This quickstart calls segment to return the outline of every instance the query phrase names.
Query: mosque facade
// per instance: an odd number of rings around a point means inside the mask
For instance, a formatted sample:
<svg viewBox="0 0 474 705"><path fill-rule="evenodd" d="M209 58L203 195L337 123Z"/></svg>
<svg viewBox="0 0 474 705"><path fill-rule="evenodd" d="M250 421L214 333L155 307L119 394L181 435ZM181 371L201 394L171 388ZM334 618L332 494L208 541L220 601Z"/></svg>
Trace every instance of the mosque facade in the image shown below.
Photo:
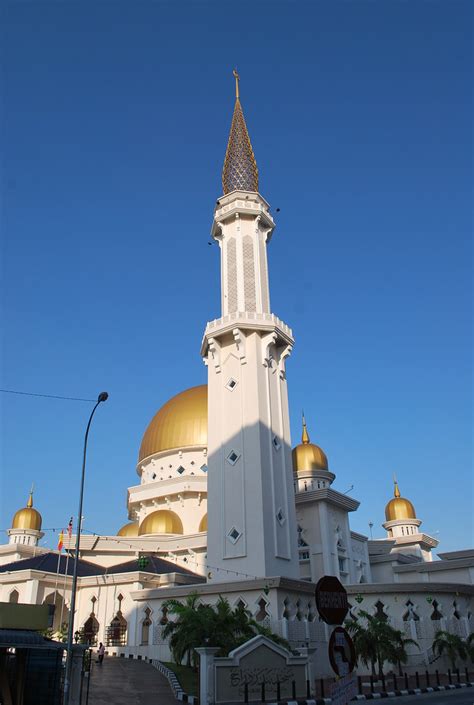
<svg viewBox="0 0 474 705"><path fill-rule="evenodd" d="M291 448L286 367L294 344L292 329L271 310L267 250L275 225L269 204L259 193L257 165L243 114L236 77L236 99L222 176L223 192L215 206L212 236L219 246L221 263L221 317L206 324L201 349L209 382L180 392L160 408L144 433L138 456L136 485L128 488L128 520L114 536L81 536L75 628L79 637L94 643L102 640L110 653L169 660L169 649L161 634L168 617L164 602L197 592L201 601L213 603L224 594L232 605L243 604L257 620L288 639L293 647L313 647L319 674L330 673L326 657L328 628L317 616L314 587L322 575L335 575L347 588L352 616L360 609L383 615L421 646L409 655L408 668L428 667L434 660L431 646L435 632L441 628L465 636L474 631L474 549L441 554L432 560L439 541L423 532L412 501L402 497L397 481L385 511L385 538L375 540L351 530L350 515L358 509L360 502L337 489L336 476L323 449L311 441L306 419L302 420L301 443ZM0 601L50 605L51 628L56 631L68 620L75 536L65 536L66 555L40 547L42 519L31 494L25 507L15 512L9 532L9 543L0 547Z"/></svg>

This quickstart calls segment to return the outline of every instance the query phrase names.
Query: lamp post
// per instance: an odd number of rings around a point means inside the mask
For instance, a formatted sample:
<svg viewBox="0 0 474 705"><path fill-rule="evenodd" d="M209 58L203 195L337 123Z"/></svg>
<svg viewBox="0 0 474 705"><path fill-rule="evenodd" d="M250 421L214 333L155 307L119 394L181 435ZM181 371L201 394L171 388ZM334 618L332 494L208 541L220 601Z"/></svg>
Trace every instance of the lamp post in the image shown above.
<svg viewBox="0 0 474 705"><path fill-rule="evenodd" d="M86 429L84 441L82 471L81 479L76 541L73 570L73 576L71 594L70 616L68 628L67 651L64 686L64 705L69 705L70 683L72 667L72 654L74 627L74 618L77 588L77 578L78 560L80 545L80 540L82 521L82 511L85 475L87 445L89 432L93 416L100 403L105 402L108 398L108 392L102 392L99 395L96 403L90 415Z"/></svg>

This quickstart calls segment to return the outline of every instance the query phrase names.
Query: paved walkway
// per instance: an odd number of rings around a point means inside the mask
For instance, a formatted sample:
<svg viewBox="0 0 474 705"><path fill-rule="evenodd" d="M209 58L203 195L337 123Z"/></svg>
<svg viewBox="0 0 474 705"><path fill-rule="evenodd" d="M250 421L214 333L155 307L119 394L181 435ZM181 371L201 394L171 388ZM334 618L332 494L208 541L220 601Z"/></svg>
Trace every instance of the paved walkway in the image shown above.
<svg viewBox="0 0 474 705"><path fill-rule="evenodd" d="M177 701L174 696L166 678L150 664L136 660L113 657L105 658L101 667L93 661L88 705L176 705ZM82 698L85 704L85 693Z"/></svg>

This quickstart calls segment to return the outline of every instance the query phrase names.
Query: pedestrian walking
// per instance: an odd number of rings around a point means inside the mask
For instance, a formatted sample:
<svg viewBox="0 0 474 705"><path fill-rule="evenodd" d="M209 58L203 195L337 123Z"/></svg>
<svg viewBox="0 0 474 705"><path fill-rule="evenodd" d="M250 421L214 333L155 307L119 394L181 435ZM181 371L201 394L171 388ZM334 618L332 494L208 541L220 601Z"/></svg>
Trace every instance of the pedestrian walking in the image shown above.
<svg viewBox="0 0 474 705"><path fill-rule="evenodd" d="M100 642L98 650L98 658L97 663L102 664L104 659L105 652L105 648L102 642Z"/></svg>

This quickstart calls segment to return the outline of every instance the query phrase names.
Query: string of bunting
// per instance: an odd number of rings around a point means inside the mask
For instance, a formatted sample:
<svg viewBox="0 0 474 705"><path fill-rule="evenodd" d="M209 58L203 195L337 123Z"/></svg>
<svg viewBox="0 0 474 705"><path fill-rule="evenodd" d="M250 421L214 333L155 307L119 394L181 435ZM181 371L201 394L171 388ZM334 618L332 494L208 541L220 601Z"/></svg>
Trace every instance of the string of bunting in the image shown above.
<svg viewBox="0 0 474 705"><path fill-rule="evenodd" d="M259 576L249 574L238 571L212 566L206 563L206 569L209 571L215 571L219 573L230 574L243 577L249 579L255 580L259 579ZM137 547L120 537L108 537L87 529L83 529L93 536L97 536L106 541L112 541L115 543L120 543L137 552ZM185 555L183 562L187 564L192 564L200 567L202 564ZM164 561L168 559L163 557ZM152 554L156 552L148 552Z"/></svg>
<svg viewBox="0 0 474 705"><path fill-rule="evenodd" d="M208 577L211 577L212 571L228 575L240 576L244 578L255 580L259 579L259 576L245 573L238 571L210 565L211 564L206 563L206 569L208 572ZM84 528L82 529L83 533L98 537L102 540L123 544L129 548L140 553L138 548L124 539L117 536L108 537L94 531ZM188 556L184 556L182 560L186 565L192 564L197 567L202 567L202 564ZM42 529L43 532L61 532L64 527L54 527ZM0 532L7 533L7 529L1 529ZM155 555L156 552L146 552ZM162 557L164 561L169 559ZM178 563L178 559L176 559L176 563ZM71 550L72 546L68 549Z"/></svg>

